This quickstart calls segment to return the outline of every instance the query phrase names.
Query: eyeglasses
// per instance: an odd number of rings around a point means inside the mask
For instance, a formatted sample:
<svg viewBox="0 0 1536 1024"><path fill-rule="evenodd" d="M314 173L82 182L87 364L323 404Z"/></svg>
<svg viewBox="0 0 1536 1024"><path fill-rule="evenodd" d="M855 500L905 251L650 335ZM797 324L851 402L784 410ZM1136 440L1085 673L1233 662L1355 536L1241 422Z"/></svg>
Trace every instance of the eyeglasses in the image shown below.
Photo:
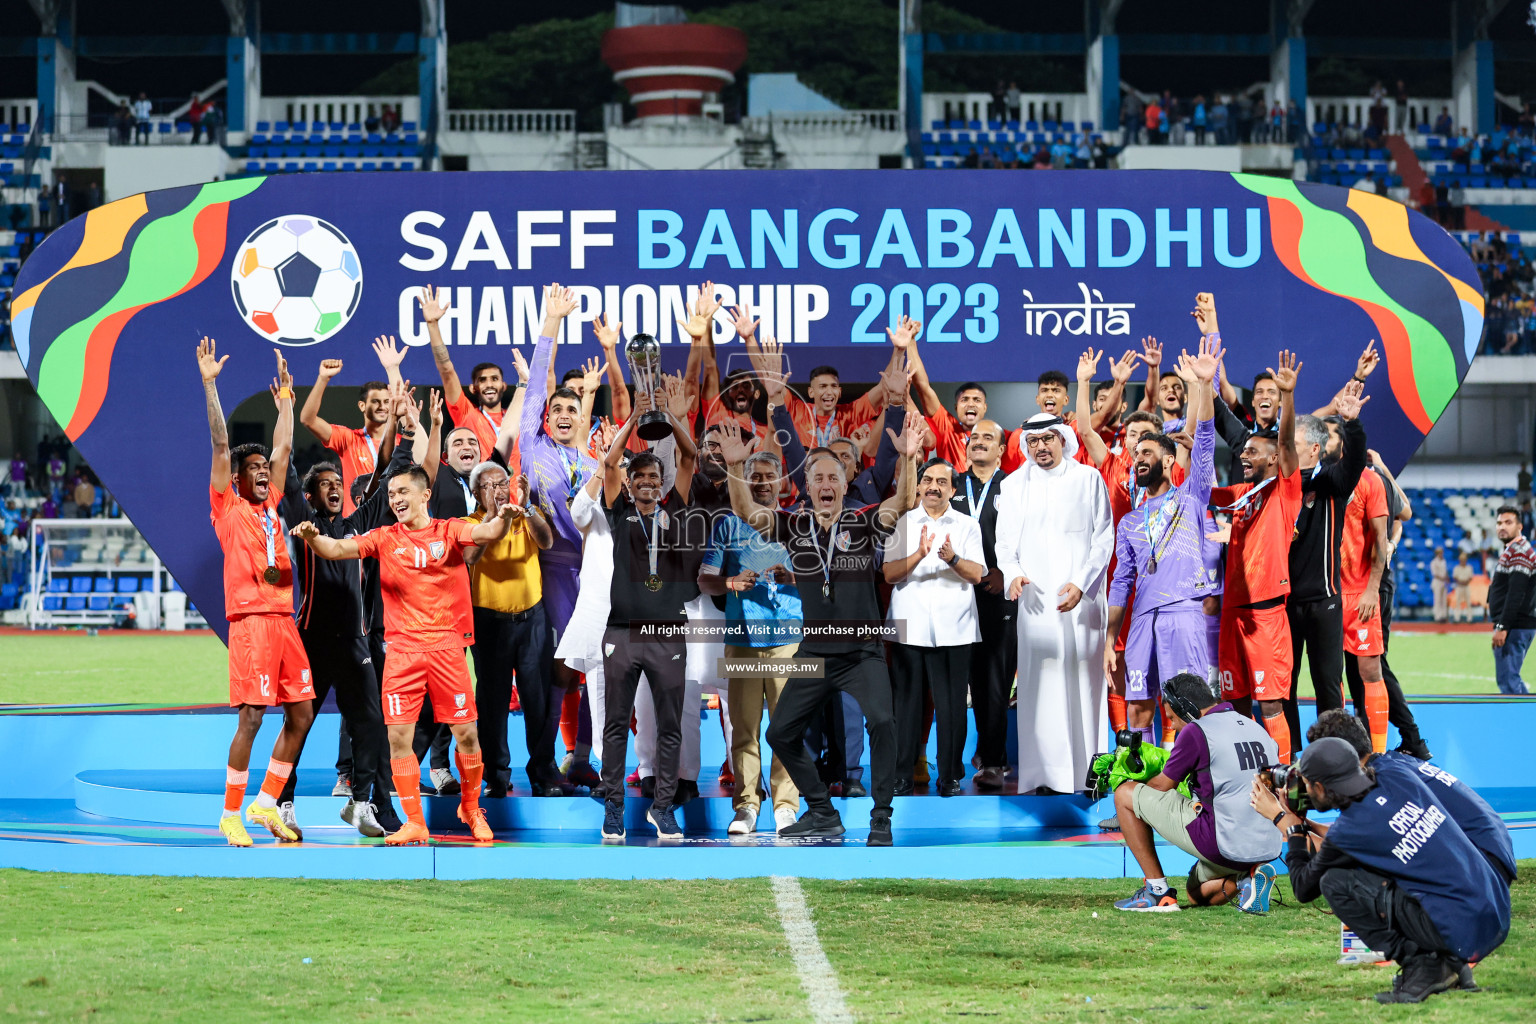
<svg viewBox="0 0 1536 1024"><path fill-rule="evenodd" d="M1048 434L1034 435L1026 435L1025 440L1026 447L1031 448L1042 448L1047 446L1057 439L1057 435L1053 432Z"/></svg>

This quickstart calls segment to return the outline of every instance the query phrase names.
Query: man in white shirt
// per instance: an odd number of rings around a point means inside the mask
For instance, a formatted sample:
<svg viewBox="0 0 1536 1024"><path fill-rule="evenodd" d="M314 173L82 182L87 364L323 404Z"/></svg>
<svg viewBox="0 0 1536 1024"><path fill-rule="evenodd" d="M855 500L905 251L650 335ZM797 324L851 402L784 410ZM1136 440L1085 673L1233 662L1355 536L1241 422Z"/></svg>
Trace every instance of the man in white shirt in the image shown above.
<svg viewBox="0 0 1536 1024"><path fill-rule="evenodd" d="M131 107L135 122L135 143L149 144L151 129L152 104L145 93L141 92Z"/></svg>
<svg viewBox="0 0 1536 1024"><path fill-rule="evenodd" d="M923 688L931 688L938 735L938 795L959 796L965 771L963 759L967 733L967 695L972 644L980 640L974 589L988 571L979 522L950 507L956 488L954 467L944 459L931 459L921 468L917 489L920 504L902 517L886 545L883 568L885 581L894 585L887 621L897 629L898 641L892 645L890 659L897 742L897 763L904 777L898 777L895 795L911 795L914 785L907 770L916 762L923 733Z"/></svg>

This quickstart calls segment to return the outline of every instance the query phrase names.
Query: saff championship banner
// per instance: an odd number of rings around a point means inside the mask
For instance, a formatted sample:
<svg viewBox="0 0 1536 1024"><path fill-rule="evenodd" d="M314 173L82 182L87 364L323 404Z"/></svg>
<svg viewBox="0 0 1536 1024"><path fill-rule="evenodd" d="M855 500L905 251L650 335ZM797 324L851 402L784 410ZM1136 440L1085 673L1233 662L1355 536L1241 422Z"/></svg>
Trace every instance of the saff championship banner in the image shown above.
<svg viewBox="0 0 1536 1024"><path fill-rule="evenodd" d="M575 288L581 300L559 352L560 371L599 351L588 322L603 314L659 339L668 369L682 368L687 340L676 324L701 281L715 281L726 305L749 301L763 321L758 333L784 341L795 381L820 362L837 365L846 381L873 380L890 355L884 329L904 313L923 320L923 358L934 380L1031 381L1051 367L1073 375L1078 355L1090 345L1114 357L1149 334L1164 344L1166 369L1198 340L1190 314L1197 291L1214 292L1232 380L1243 386L1288 347L1304 360L1297 400L1302 412L1325 403L1350 375L1364 345L1376 338L1385 363L1370 379L1363 419L1372 444L1395 469L1405 464L1454 395L1482 336L1484 301L1475 267L1456 241L1430 220L1383 196L1265 176L1179 171L932 172L850 171L328 174L243 178L135 195L100 207L54 231L25 264L13 294L13 331L25 370L50 411L210 622L222 633L221 555L208 519L206 478L209 439L194 346L207 333L230 358L218 382L226 411L266 388L274 373L273 345L284 348L298 386L312 382L321 358L343 358L342 386L381 377L370 343L381 333L426 346L414 295L426 284L452 289L443 331L461 374L482 360L512 368L507 346L532 346L540 329L542 288L553 280ZM722 315L715 327L722 367L746 366L741 345ZM437 383L429 353L409 354L401 371L418 386Z"/></svg>

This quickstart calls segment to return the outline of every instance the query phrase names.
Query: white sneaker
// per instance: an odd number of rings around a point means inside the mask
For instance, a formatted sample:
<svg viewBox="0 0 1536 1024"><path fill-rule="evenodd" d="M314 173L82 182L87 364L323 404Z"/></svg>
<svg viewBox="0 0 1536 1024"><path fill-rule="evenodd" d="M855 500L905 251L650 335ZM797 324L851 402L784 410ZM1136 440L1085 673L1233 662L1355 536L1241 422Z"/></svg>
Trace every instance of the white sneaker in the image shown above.
<svg viewBox="0 0 1536 1024"><path fill-rule="evenodd" d="M282 803L279 807L279 814L283 822L297 837L295 841L302 842L302 831L297 823L293 804L291 801Z"/></svg>
<svg viewBox="0 0 1536 1024"><path fill-rule="evenodd" d="M449 770L445 768L435 768L430 770L430 779L439 796L451 796L460 794L460 785Z"/></svg>
<svg viewBox="0 0 1536 1024"><path fill-rule="evenodd" d="M727 830L728 834L735 835L749 834L755 831L757 816L756 811L746 808L741 808L736 811L734 819L729 825Z"/></svg>
<svg viewBox="0 0 1536 1024"><path fill-rule="evenodd" d="M363 836L373 838L381 838L387 836L387 832L377 820L373 804L365 802L357 802L349 821Z"/></svg>
<svg viewBox="0 0 1536 1024"><path fill-rule="evenodd" d="M776 831L781 831L788 826L795 823L798 819L796 810L786 807L775 808L774 816Z"/></svg>

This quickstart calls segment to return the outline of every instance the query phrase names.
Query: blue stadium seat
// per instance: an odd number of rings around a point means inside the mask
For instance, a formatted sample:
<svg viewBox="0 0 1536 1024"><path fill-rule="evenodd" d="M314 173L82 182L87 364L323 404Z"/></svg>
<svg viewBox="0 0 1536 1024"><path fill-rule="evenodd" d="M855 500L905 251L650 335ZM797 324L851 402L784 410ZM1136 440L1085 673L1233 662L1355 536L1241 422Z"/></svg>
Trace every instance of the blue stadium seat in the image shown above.
<svg viewBox="0 0 1536 1024"><path fill-rule="evenodd" d="M333 161L326 161L321 165L321 170L327 172L335 172L338 168L338 164Z"/></svg>
<svg viewBox="0 0 1536 1024"><path fill-rule="evenodd" d="M249 174L259 173L260 169L260 162L253 160L249 160L245 162L244 167L245 172Z"/></svg>
<svg viewBox="0 0 1536 1024"><path fill-rule="evenodd" d="M107 595L92 595L89 599L88 606L90 611L105 611L110 610L112 598Z"/></svg>
<svg viewBox="0 0 1536 1024"><path fill-rule="evenodd" d="M116 589L118 593L134 593L139 590L140 578L133 576L121 576L116 579Z"/></svg>
<svg viewBox="0 0 1536 1024"><path fill-rule="evenodd" d="M96 593L112 593L115 589L114 582L111 578L99 577L94 580L92 590Z"/></svg>
<svg viewBox="0 0 1536 1024"><path fill-rule="evenodd" d="M277 121L273 127L273 131L279 134L286 134L290 129L290 123L287 121Z"/></svg>
<svg viewBox="0 0 1536 1024"><path fill-rule="evenodd" d="M65 599L64 606L64 610L71 611L82 611L87 609L87 598L84 596L71 596Z"/></svg>
<svg viewBox="0 0 1536 1024"><path fill-rule="evenodd" d="M377 171L377 164L373 161L364 161L361 165L361 171Z"/></svg>
<svg viewBox="0 0 1536 1024"><path fill-rule="evenodd" d="M319 170L319 164L315 161L305 161L302 167L303 171L308 172L314 172Z"/></svg>
<svg viewBox="0 0 1536 1024"><path fill-rule="evenodd" d="M86 576L75 576L70 581L69 592L76 594L87 593L91 592L93 584L91 578Z"/></svg>
<svg viewBox="0 0 1536 1024"><path fill-rule="evenodd" d="M385 171L391 171L395 170L395 165L393 161L384 161L380 163L380 170Z"/></svg>
<svg viewBox="0 0 1536 1024"><path fill-rule="evenodd" d="M63 598L56 595L48 595L43 597L42 604L42 608L47 611L58 611L62 609L63 602Z"/></svg>
<svg viewBox="0 0 1536 1024"><path fill-rule="evenodd" d="M417 130L417 123L413 121L404 121L401 126L402 130L406 132L413 132Z"/></svg>

